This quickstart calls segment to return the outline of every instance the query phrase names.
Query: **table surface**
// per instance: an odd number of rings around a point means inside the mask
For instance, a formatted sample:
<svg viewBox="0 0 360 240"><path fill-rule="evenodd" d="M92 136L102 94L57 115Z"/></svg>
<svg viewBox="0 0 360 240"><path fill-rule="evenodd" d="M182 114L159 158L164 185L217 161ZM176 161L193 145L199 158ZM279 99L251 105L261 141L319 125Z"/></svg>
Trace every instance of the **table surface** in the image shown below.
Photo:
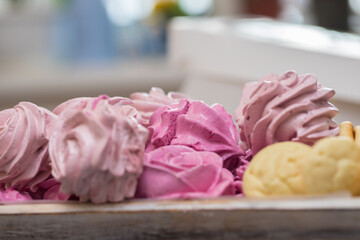
<svg viewBox="0 0 360 240"><path fill-rule="evenodd" d="M353 198L346 196L327 196L327 197L280 199L265 199L259 200L234 197L213 199L195 200L134 200L116 204L108 204L96 205L88 203L47 203L13 204L0 206L0 231L6 239L124 239L360 239L360 198Z"/></svg>

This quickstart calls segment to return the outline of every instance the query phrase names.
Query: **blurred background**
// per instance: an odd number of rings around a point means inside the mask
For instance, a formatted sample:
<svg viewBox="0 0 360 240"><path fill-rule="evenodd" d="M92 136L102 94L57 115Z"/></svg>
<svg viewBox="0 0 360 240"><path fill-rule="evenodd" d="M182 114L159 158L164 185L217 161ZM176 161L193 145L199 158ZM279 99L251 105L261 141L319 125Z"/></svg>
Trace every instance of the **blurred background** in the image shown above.
<svg viewBox="0 0 360 240"><path fill-rule="evenodd" d="M316 74L324 85L335 88L339 95L334 101L345 113L339 117L360 122L360 97L357 93L360 57L360 0L86 0L0 0L0 109L12 107L20 101L30 101L50 109L66 99L81 96L94 96L102 94L126 96L135 91L147 91L153 86L161 87L166 91L182 91L194 98L204 99L207 103L221 102L232 114L240 98L243 82L257 80L262 76L271 72L280 73L291 69L301 73L311 72Z"/></svg>

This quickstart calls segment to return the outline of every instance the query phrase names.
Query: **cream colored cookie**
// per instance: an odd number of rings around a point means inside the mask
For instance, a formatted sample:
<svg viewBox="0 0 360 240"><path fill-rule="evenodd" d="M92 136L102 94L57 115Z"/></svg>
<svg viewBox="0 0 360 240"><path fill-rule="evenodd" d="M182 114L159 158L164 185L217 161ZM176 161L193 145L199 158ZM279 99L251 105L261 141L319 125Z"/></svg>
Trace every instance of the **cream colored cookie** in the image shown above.
<svg viewBox="0 0 360 240"><path fill-rule="evenodd" d="M358 146L359 148L360 144L360 126L357 126L354 128L355 142Z"/></svg>
<svg viewBox="0 0 360 240"><path fill-rule="evenodd" d="M354 128L352 123L348 121L345 121L341 123L339 127L340 129L339 136L346 136L353 140L354 140Z"/></svg>
<svg viewBox="0 0 360 240"><path fill-rule="evenodd" d="M305 192L304 182L302 173L303 163L305 159L311 151L311 147L301 143L293 142L281 142L266 147L256 154L252 160L244 175L243 182L243 188L245 196L250 197L279 196L284 196L304 194Z"/></svg>
<svg viewBox="0 0 360 240"><path fill-rule="evenodd" d="M355 142L348 137L340 136L338 137L332 137L319 140L313 147L310 153L303 170L303 175L305 182L306 191L310 194L322 194L331 193L339 191L348 191L355 195L360 195L360 151Z"/></svg>

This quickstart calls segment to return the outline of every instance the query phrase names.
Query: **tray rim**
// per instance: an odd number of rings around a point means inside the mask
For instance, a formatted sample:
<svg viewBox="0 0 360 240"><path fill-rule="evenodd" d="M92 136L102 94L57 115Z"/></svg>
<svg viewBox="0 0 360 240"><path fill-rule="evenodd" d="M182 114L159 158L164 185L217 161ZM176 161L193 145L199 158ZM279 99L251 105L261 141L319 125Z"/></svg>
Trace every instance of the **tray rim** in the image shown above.
<svg viewBox="0 0 360 240"><path fill-rule="evenodd" d="M343 210L360 210L360 197L338 196L327 196L325 197L311 197L307 198L303 197L285 198L275 198L257 199L233 197L223 197L211 199L181 200L157 200L141 199L129 200L119 203L94 204L90 203L68 202L60 202L40 201L24 203L9 203L0 205L0 216L9 215L26 215L59 214L81 214L114 213L119 214L157 212L165 212L212 211L264 211L268 210L281 211L290 211Z"/></svg>

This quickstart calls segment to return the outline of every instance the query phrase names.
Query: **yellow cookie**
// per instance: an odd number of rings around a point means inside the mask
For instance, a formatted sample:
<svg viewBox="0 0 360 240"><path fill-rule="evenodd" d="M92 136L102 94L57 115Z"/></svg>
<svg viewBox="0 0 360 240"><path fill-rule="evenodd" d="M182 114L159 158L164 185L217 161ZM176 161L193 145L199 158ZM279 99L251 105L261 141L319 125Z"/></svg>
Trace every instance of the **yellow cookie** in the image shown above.
<svg viewBox="0 0 360 240"><path fill-rule="evenodd" d="M339 136L346 136L353 140L354 140L354 128L352 123L348 121L345 121L341 123L339 127L340 129Z"/></svg>
<svg viewBox="0 0 360 240"><path fill-rule="evenodd" d="M355 142L358 146L359 148L360 146L360 126L357 126L354 128Z"/></svg>
<svg viewBox="0 0 360 240"><path fill-rule="evenodd" d="M339 191L348 191L355 195L360 195L360 151L355 142L348 137L341 136L339 137L333 137L321 139L314 145L308 158L303 171L303 175L305 182L306 191L311 194L324 194Z"/></svg>
<svg viewBox="0 0 360 240"><path fill-rule="evenodd" d="M312 148L302 143L292 142L281 142L266 147L256 154L252 160L244 175L243 182L243 189L245 196L250 197L279 196L286 196L304 194L305 192L304 182L302 174L303 163L304 163Z"/></svg>

